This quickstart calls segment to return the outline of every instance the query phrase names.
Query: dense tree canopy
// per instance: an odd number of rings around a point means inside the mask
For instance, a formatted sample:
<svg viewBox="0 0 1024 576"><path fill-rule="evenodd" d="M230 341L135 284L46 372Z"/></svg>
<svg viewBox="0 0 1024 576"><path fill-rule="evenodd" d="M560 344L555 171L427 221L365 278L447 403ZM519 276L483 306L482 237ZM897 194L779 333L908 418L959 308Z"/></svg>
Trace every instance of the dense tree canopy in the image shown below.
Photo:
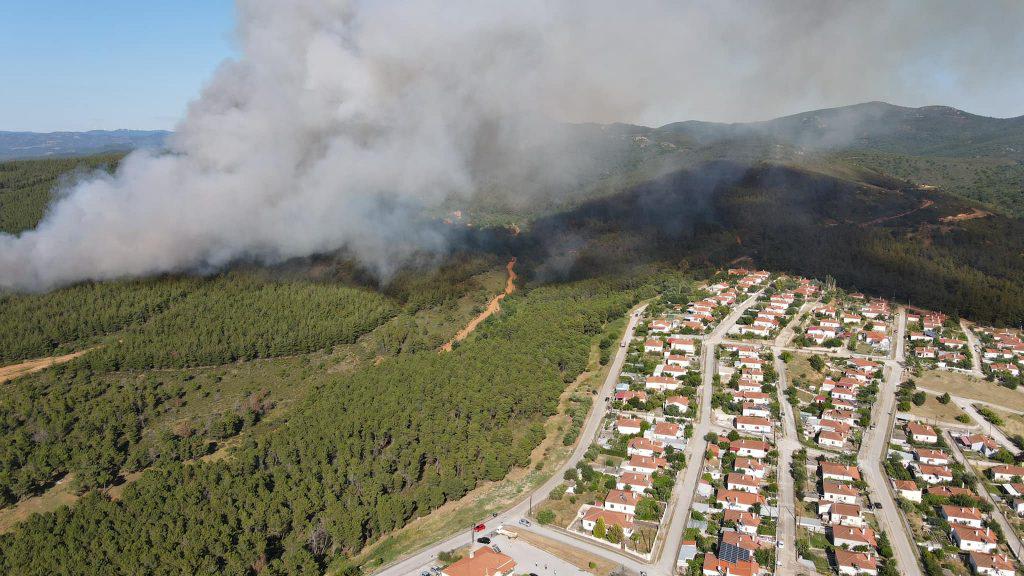
<svg viewBox="0 0 1024 576"><path fill-rule="evenodd" d="M115 502L96 494L83 499L72 509L33 517L13 533L0 537L0 572L22 574L135 574L226 573L306 574L319 572L333 557L350 555L371 541L473 488L481 480L502 478L513 465L528 465L530 452L543 436L542 420L555 412L560 393L586 366L589 352L606 322L621 315L639 297L636 289L593 281L529 290L506 299L502 314L480 327L476 335L450 353L403 354L347 376L336 376L280 427L247 440L229 460L210 463L170 464L148 471Z"/></svg>

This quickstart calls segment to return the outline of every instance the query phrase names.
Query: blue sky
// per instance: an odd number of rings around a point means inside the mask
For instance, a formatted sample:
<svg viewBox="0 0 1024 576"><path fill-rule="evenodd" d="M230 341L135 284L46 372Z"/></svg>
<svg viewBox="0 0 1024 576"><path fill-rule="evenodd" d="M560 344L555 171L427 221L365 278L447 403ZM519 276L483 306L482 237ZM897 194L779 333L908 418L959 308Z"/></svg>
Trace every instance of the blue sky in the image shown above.
<svg viewBox="0 0 1024 576"><path fill-rule="evenodd" d="M0 130L52 131L125 128L144 129L170 129L221 61L234 55L231 39L234 24L232 0L6 0L0 14L0 52L3 56L0 77Z"/></svg>

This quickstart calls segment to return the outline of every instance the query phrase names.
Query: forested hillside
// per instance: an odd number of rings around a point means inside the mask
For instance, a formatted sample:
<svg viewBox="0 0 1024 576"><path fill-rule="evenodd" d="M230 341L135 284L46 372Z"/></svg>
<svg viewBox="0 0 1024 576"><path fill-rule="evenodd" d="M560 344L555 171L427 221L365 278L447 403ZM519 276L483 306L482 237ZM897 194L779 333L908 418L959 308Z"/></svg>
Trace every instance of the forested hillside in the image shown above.
<svg viewBox="0 0 1024 576"><path fill-rule="evenodd" d="M503 314L484 324L475 336L451 353L404 354L346 375L335 376L283 425L247 441L230 460L187 465L170 464L148 471L115 502L97 493L83 499L72 509L33 517L16 532L0 537L0 570L6 573L33 574L71 573L82 574L141 573L153 574L220 573L312 574L404 523L466 493L482 479L500 479L512 465L527 465L530 452L542 435L541 421L554 412L560 392L585 367L590 348L605 322L618 317L641 296L639 281L613 282L605 280L537 288L506 298Z"/></svg>
<svg viewBox="0 0 1024 576"><path fill-rule="evenodd" d="M960 220L957 215L973 213L975 205L937 191L919 189L903 182L865 171L830 174L769 163L714 162L663 176L615 195L587 202L572 210L534 222L518 239L517 252L538 263L535 273L546 278L572 278L606 274L645 260L710 269L725 267L739 259L752 258L755 265L820 278L832 276L843 286L990 323L1017 325L1024 320L1024 220L995 215Z"/></svg>
<svg viewBox="0 0 1024 576"><path fill-rule="evenodd" d="M0 333L0 361L7 362L74 350L96 343L99 336L120 330L129 325L143 323L199 285L198 280L142 280L126 282L87 283L44 294L16 295L0 295L0 306L3 310L3 329Z"/></svg>
<svg viewBox="0 0 1024 576"><path fill-rule="evenodd" d="M395 314L395 307L377 293L337 285L302 282L268 282L241 274L201 282L188 294L165 312L120 334L118 339L85 359L98 370L140 369L222 364L236 361L309 352L339 344L349 343Z"/></svg>
<svg viewBox="0 0 1024 576"><path fill-rule="evenodd" d="M17 233L34 227L42 217L51 199L54 187L78 174L85 174L98 169L112 171L125 153L108 154L84 157L0 162L0 232Z"/></svg>

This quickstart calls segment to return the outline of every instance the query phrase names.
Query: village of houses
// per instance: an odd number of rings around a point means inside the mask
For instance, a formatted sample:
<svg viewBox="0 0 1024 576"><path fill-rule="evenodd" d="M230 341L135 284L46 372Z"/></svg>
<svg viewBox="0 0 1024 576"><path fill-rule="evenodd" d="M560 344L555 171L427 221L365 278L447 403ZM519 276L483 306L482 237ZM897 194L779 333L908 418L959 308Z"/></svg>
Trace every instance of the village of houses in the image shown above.
<svg viewBox="0 0 1024 576"><path fill-rule="evenodd" d="M643 311L636 330L622 341L623 364L604 400L606 409L586 454L517 528L529 525L585 555L614 559L619 573L739 576L763 574L1012 575L1020 572L1024 523L1024 389L1017 390L1024 361L1024 345L1019 331L974 326L946 315L839 290L831 283L734 268L723 272L687 302L657 301ZM504 570L467 571L457 562L447 576L503 576L510 573L537 574L536 569L517 570L509 557ZM1015 398L1014 403L989 402L1001 395ZM592 561L578 573L597 573Z"/></svg>

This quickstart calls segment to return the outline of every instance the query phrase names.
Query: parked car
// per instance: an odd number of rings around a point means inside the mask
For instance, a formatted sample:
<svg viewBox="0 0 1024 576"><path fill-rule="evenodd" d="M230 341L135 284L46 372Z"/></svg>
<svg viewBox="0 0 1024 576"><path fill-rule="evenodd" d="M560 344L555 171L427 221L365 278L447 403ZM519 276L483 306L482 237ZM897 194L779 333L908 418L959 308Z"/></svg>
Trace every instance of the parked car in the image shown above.
<svg viewBox="0 0 1024 576"><path fill-rule="evenodd" d="M486 528L485 524L481 523L474 527L474 531L476 532L480 532L484 530Z"/></svg>
<svg viewBox="0 0 1024 576"><path fill-rule="evenodd" d="M531 526L531 522L528 520L524 518L519 520L519 524L525 526Z"/></svg>
<svg viewBox="0 0 1024 576"><path fill-rule="evenodd" d="M874 508L876 509L880 509L882 508L882 504L879 502L875 502L874 504Z"/></svg>
<svg viewBox="0 0 1024 576"><path fill-rule="evenodd" d="M481 544L490 544L491 540L489 537L481 537L476 539L476 541Z"/></svg>
<svg viewBox="0 0 1024 576"><path fill-rule="evenodd" d="M495 545L491 548L497 553L501 553L501 548L496 545Z"/></svg>

